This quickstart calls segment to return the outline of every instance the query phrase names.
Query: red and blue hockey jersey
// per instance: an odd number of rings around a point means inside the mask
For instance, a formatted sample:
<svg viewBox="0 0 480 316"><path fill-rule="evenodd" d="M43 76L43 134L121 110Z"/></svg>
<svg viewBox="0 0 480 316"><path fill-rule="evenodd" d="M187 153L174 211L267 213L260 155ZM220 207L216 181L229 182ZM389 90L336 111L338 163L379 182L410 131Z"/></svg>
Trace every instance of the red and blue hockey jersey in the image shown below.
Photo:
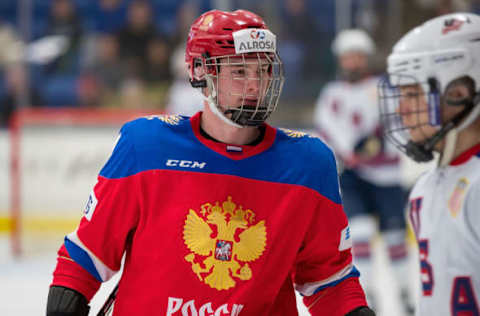
<svg viewBox="0 0 480 316"><path fill-rule="evenodd" d="M318 139L303 133L274 128L266 124L264 139L255 146L234 146L216 142L202 136L200 132L200 113L191 118L176 116L157 116L139 119L125 124L112 155L101 171L77 230L67 236L61 249L52 284L76 289L90 299L98 288L100 282L107 280L120 269L122 257L125 253L124 267L113 315L297 315L294 287L303 295L312 315L343 315L356 307L366 305L363 292L358 282L358 272L352 264L351 243L347 219L342 208L334 156L328 147Z"/></svg>

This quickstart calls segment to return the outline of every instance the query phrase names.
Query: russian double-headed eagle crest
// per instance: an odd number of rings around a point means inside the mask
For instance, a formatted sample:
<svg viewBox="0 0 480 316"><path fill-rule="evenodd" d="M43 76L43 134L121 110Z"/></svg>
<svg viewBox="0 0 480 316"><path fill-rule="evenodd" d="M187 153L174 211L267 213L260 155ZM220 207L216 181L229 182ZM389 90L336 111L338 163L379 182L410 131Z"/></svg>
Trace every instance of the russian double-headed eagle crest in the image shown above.
<svg viewBox="0 0 480 316"><path fill-rule="evenodd" d="M221 203L217 200L214 204L206 203L201 205L199 215L195 210L191 209L186 217L183 234L183 238L186 245L191 252L185 256L185 260L191 264L193 272L197 275L198 279L213 288L219 290L226 290L236 285L236 279L249 280L252 276L252 271L249 264L259 258L265 250L267 237L264 220L256 222L254 212L249 209L244 210L241 206L237 207L229 195L226 200Z"/></svg>

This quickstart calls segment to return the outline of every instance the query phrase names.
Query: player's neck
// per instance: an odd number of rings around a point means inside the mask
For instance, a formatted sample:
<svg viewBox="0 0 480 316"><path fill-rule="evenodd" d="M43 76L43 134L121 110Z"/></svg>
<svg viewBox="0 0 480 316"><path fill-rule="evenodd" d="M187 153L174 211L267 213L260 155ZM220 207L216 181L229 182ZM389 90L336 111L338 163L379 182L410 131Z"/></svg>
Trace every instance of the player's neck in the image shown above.
<svg viewBox="0 0 480 316"><path fill-rule="evenodd" d="M237 145L244 145L252 143L259 135L260 131L255 127L250 127L238 128L233 126L226 123L222 120L210 110L208 106L206 106L203 112L200 120L201 128L210 136L218 141L228 144Z"/></svg>
<svg viewBox="0 0 480 316"><path fill-rule="evenodd" d="M454 154L453 155L453 159L457 158L460 155L476 145L480 143L479 131L478 126L479 125L477 122L476 126L472 126L460 132L458 136L457 137L457 142L455 148Z"/></svg>

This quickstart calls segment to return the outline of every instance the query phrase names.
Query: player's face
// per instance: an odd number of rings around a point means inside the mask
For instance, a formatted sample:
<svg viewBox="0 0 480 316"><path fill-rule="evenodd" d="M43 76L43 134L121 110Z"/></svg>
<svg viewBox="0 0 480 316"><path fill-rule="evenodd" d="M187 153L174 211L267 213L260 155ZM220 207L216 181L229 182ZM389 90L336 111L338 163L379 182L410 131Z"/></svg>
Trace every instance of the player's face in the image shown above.
<svg viewBox="0 0 480 316"><path fill-rule="evenodd" d="M270 62L265 58L247 58L235 57L229 58L228 62L226 58L221 59L220 71L218 75L218 104L222 107L236 107L243 106L249 108L254 108L263 103L267 89L272 79L270 72Z"/></svg>
<svg viewBox="0 0 480 316"><path fill-rule="evenodd" d="M429 124L429 117L428 106L424 91L423 90L421 85L416 84L412 85L400 86L400 96L399 105L397 111L401 118L403 126L409 130L412 141L420 143L433 135L437 130L436 128Z"/></svg>
<svg viewBox="0 0 480 316"><path fill-rule="evenodd" d="M360 79L367 73L368 65L368 60L367 56L363 53L359 52L348 52L339 56L339 65L342 71L343 76L348 80L355 81Z"/></svg>

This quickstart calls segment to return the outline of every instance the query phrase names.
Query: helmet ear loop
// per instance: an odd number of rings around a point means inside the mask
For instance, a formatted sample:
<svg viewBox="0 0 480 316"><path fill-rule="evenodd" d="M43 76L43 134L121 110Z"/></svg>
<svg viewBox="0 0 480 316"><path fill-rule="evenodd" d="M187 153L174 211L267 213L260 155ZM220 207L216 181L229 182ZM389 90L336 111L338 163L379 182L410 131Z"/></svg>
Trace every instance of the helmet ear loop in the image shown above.
<svg viewBox="0 0 480 316"><path fill-rule="evenodd" d="M451 120L457 130L460 131L469 126L480 114L480 106L476 106L480 103L480 93L474 91L473 81L468 87L470 96L458 100L454 100L445 98L445 104L452 106L461 106L465 108L454 117ZM471 83L468 82L464 84Z"/></svg>
<svg viewBox="0 0 480 316"><path fill-rule="evenodd" d="M195 88L204 88L207 86L205 78L205 70L204 63L201 59L197 58L195 59L194 59L191 65L189 65L190 78L189 81L192 87ZM203 68L203 73L202 71Z"/></svg>

